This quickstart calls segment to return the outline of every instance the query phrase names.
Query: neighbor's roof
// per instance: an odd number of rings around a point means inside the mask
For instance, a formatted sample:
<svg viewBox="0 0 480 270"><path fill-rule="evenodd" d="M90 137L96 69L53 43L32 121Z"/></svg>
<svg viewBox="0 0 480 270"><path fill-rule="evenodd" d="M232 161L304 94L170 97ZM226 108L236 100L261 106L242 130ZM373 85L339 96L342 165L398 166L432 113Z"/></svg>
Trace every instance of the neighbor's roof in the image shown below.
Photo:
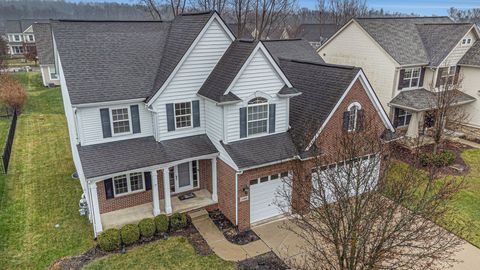
<svg viewBox="0 0 480 270"><path fill-rule="evenodd" d="M480 41L477 40L471 48L469 49L458 63L459 65L463 65L476 66L480 67Z"/></svg>
<svg viewBox="0 0 480 270"><path fill-rule="evenodd" d="M147 98L151 93L160 62L164 51L164 47L170 27L170 23L157 21L151 22L76 21L54 21L52 25L58 51L71 101L73 105L78 104L141 98Z"/></svg>
<svg viewBox="0 0 480 270"><path fill-rule="evenodd" d="M38 22L47 22L50 20L40 19L22 19L20 20L7 20L5 24L5 33L22 33L32 25L33 23Z"/></svg>
<svg viewBox="0 0 480 270"><path fill-rule="evenodd" d="M264 45L277 62L278 63L280 58L287 59L292 59L302 61L307 61L323 63L325 62L323 60L315 50L306 40L298 39L283 39L278 40L267 40L263 41Z"/></svg>
<svg viewBox="0 0 480 270"><path fill-rule="evenodd" d="M288 132L282 133L232 142L227 144L222 145L240 170L268 163L285 161L294 158L297 154L296 148Z"/></svg>
<svg viewBox="0 0 480 270"><path fill-rule="evenodd" d="M327 39L334 35L338 28L336 24L300 24L295 33L295 38L301 38L306 40L310 42L319 42Z"/></svg>
<svg viewBox="0 0 480 270"><path fill-rule="evenodd" d="M54 56L53 40L52 37L51 27L50 23L33 23L33 30L35 35L35 39L37 51L37 55L39 60L40 65L51 65L55 63Z"/></svg>
<svg viewBox="0 0 480 270"><path fill-rule="evenodd" d="M380 18L359 18L355 19L370 36L394 59L401 65L416 64L430 64L432 59L429 54L439 48L433 48L430 44L437 40L456 38L456 33L449 32L443 33L440 37L438 32L431 36L427 35L424 30L428 28L420 26L421 30L419 30L418 25L431 24L452 24L452 21L447 17L384 17ZM432 38L432 41L425 44L425 38ZM449 31L453 29L448 28Z"/></svg>
<svg viewBox="0 0 480 270"><path fill-rule="evenodd" d="M257 45L259 41L249 41L237 40L232 43L221 58L204 83L198 92L200 95L217 102L241 101L241 99L232 93L224 95L225 92L230 85Z"/></svg>
<svg viewBox="0 0 480 270"><path fill-rule="evenodd" d="M437 101L436 93L429 91L425 89L421 88L421 89L410 90L406 90L402 91L395 97L389 102L389 106L396 107L409 110L418 111L425 111L437 108L436 100ZM456 101L457 104L463 104L475 101L475 98L469 95L457 90L451 90L457 92Z"/></svg>
<svg viewBox="0 0 480 270"><path fill-rule="evenodd" d="M86 146L78 146L79 155L82 163L82 167L86 178L90 178L113 174L167 163L198 156L213 154L218 152L210 140L207 135L192 136L158 142L152 137L146 137L92 145Z"/></svg>
<svg viewBox="0 0 480 270"><path fill-rule="evenodd" d="M345 66L286 60L280 60L280 66L292 84L302 95L294 97L290 100L290 124L292 128L291 133L293 139L299 149L304 150L319 128L326 119L348 87L360 70L359 68Z"/></svg>

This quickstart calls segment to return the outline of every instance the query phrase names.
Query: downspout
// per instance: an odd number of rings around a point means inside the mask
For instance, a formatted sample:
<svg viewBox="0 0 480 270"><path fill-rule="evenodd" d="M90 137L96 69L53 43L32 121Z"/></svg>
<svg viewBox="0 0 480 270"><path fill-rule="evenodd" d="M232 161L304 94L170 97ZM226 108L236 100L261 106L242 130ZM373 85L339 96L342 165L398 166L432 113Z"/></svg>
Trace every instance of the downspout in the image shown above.
<svg viewBox="0 0 480 270"><path fill-rule="evenodd" d="M157 112L152 108L145 103L145 107L150 113L151 111L153 125L154 129L154 136L157 141L159 141L158 136L159 135L158 132L157 114Z"/></svg>
<svg viewBox="0 0 480 270"><path fill-rule="evenodd" d="M237 171L235 174L235 224L238 228L238 175L244 174L243 173L243 171Z"/></svg>

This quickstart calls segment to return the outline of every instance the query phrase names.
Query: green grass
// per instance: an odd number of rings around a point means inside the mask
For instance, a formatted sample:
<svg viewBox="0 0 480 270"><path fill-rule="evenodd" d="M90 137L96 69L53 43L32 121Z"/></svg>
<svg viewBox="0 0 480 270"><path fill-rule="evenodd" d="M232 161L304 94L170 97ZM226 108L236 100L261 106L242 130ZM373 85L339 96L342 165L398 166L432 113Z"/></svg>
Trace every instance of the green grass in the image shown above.
<svg viewBox="0 0 480 270"><path fill-rule="evenodd" d="M11 118L0 118L0 154L2 150L3 152L3 148L7 137L9 126L10 126Z"/></svg>
<svg viewBox="0 0 480 270"><path fill-rule="evenodd" d="M227 262L223 261L218 257L214 255L206 256L197 255L194 249L184 237L172 237L166 240L162 240L133 248L124 254L112 254L92 262L84 267L84 269L96 270L101 269L212 269L223 269L221 270L235 269L235 264L231 262Z"/></svg>
<svg viewBox="0 0 480 270"><path fill-rule="evenodd" d="M8 67L15 67L32 66L30 67L35 66L35 61L24 61L24 58L22 57L18 57L20 58L14 58L6 59L6 61L5 61Z"/></svg>
<svg viewBox="0 0 480 270"><path fill-rule="evenodd" d="M50 89L42 87L39 73L18 73L14 75L26 86L28 93L28 100L23 112L18 119L17 127L8 176L0 176L0 268L7 269L44 269L55 260L65 256L79 254L93 246L92 233L92 228L87 219L78 214L78 202L82 192L79 182L71 179L70 174L75 170L72 162L66 123L64 116L60 88ZM54 224L60 224L60 228L55 228Z"/></svg>

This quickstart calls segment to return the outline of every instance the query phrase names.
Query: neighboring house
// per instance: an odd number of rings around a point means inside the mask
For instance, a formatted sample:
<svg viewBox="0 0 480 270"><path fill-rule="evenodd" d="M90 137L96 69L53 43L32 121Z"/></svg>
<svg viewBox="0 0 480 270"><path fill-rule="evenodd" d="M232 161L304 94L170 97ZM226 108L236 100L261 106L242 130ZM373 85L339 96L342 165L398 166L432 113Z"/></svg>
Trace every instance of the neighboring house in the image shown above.
<svg viewBox="0 0 480 270"><path fill-rule="evenodd" d="M162 213L185 212L205 208L218 208L242 231L248 229L251 224L275 217L282 213L273 202L277 189L283 187L283 179L301 180L293 173L294 165L303 163L313 147L319 147L327 154L330 143L342 132L361 132L366 116L382 131L378 136L394 132L393 128L361 69L325 64L309 44L301 40L271 41L242 41L237 39L216 12L180 15L170 22L52 21L54 43L73 158L89 208L89 217L93 224L95 235L105 229ZM194 198L183 200L192 194Z"/></svg>
<svg viewBox="0 0 480 270"><path fill-rule="evenodd" d="M20 20L6 20L5 31L8 42L8 53L12 56L21 55L25 52L27 52L35 50L35 37L32 26L34 22L44 21L43 20L25 19Z"/></svg>
<svg viewBox="0 0 480 270"><path fill-rule="evenodd" d="M54 49L53 42L52 31L50 23L33 23L33 30L35 34L36 39L37 55L42 76L42 81L44 86L60 85L60 82L57 69L58 63L56 63L54 55Z"/></svg>
<svg viewBox="0 0 480 270"><path fill-rule="evenodd" d="M318 48L336 32L338 28L336 24L330 24L324 23L326 24L303 24L299 25L297 29L293 32L288 35L291 38L300 38L308 41L314 48Z"/></svg>
<svg viewBox="0 0 480 270"><path fill-rule="evenodd" d="M253 26L249 25L245 26L243 33L239 35L238 30L238 24L232 23L228 24L227 25L233 34L239 39L244 39L249 40L254 39L257 33L257 29ZM287 27L273 27L269 29L267 34L266 32L262 35L266 35L266 40L287 39L288 39L288 34Z"/></svg>
<svg viewBox="0 0 480 270"><path fill-rule="evenodd" d="M404 17L398 18L389 17L385 18L364 18L352 19L324 44L318 50L320 56L328 63L352 65L362 67L372 84L386 111L390 106L390 115L396 127L404 128L408 137L415 138L431 124L431 114L435 108L436 92L442 89L446 81L458 81L462 88L458 95L457 106L463 106L470 119L464 126L464 131L469 137L480 138L480 104L478 100L480 93L480 45L478 28L470 23L454 23L447 17Z"/></svg>

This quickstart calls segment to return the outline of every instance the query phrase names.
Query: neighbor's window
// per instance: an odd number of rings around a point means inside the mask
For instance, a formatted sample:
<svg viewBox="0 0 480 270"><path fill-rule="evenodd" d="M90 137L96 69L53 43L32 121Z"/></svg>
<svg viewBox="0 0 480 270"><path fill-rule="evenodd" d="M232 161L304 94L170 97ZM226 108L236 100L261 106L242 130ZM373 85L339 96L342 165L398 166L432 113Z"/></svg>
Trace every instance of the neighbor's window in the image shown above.
<svg viewBox="0 0 480 270"><path fill-rule="evenodd" d="M466 38L462 40L462 45L470 45L472 41L472 39L470 38Z"/></svg>
<svg viewBox="0 0 480 270"><path fill-rule="evenodd" d="M183 103L176 103L175 106L175 118L176 128L190 127L192 124L192 115L191 102L185 102Z"/></svg>
<svg viewBox="0 0 480 270"><path fill-rule="evenodd" d="M267 99L259 97L253 99L248 102L247 113L247 122L248 136L252 135L259 134L267 132L268 122L268 106Z"/></svg>
<svg viewBox="0 0 480 270"><path fill-rule="evenodd" d="M193 187L198 187L198 163L195 159L191 164L192 164L192 175L193 183Z"/></svg>
<svg viewBox="0 0 480 270"><path fill-rule="evenodd" d="M34 35L28 35L28 40L30 41L34 41Z"/></svg>
<svg viewBox="0 0 480 270"><path fill-rule="evenodd" d="M14 35L14 40L16 41L20 41L21 39L20 35Z"/></svg>
<svg viewBox="0 0 480 270"><path fill-rule="evenodd" d="M349 114L348 123L348 131L354 131L356 128L357 127L358 111L359 110L361 109L359 105L355 104L351 104L348 110Z"/></svg>
<svg viewBox="0 0 480 270"><path fill-rule="evenodd" d="M112 109L111 111L112 119L113 130L114 134L119 134L126 133L130 132L130 127L129 112L128 108L120 108L116 109Z"/></svg>
<svg viewBox="0 0 480 270"><path fill-rule="evenodd" d="M400 127L407 126L410 122L410 120L412 116L412 114L407 111L397 108L395 108L394 115L394 122L396 127Z"/></svg>
<svg viewBox="0 0 480 270"><path fill-rule="evenodd" d="M127 194L128 193L139 191L143 191L145 186L143 174L142 172L134 172L136 173L132 173L124 175L117 176L113 178L115 195Z"/></svg>
<svg viewBox="0 0 480 270"><path fill-rule="evenodd" d="M415 68L413 68L405 69L404 80L405 89L406 88L414 88L419 86L421 72L421 68L419 67Z"/></svg>

